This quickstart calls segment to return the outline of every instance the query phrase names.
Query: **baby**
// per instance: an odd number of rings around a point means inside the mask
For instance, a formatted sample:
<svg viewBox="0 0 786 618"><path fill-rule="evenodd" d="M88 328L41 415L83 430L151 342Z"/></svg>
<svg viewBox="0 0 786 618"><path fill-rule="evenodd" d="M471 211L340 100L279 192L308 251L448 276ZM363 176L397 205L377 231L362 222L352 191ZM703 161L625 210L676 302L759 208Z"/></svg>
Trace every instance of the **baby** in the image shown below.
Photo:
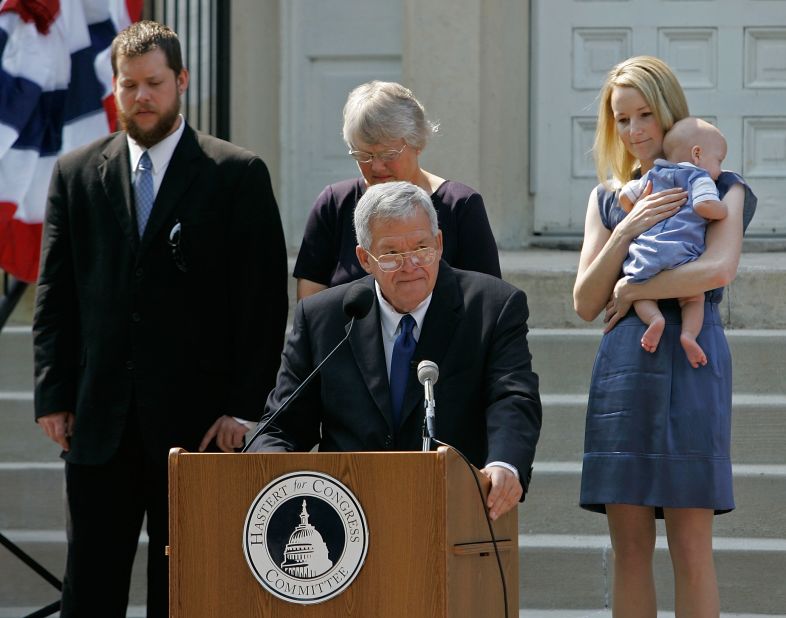
<svg viewBox="0 0 786 618"><path fill-rule="evenodd" d="M688 201L675 215L662 221L640 235L630 245L628 257L623 266L624 274L632 277L633 282L644 282L662 270L672 269L696 259L703 253L705 246L704 238L708 221L724 219L727 214L726 206L720 201L715 183L721 172L721 164L727 153L726 140L717 128L701 119L689 117L675 123L664 138L663 147L667 160L657 159L653 168L640 178L627 183L621 190L619 205L629 213L649 182L652 181L652 193L679 186L688 192ZM704 293L691 297L678 299L682 315L681 344L692 367L696 368L707 364L707 357L697 341L704 320ZM655 300L634 301L634 309L641 320L648 326L641 340L642 348L655 353L665 327L665 320Z"/></svg>

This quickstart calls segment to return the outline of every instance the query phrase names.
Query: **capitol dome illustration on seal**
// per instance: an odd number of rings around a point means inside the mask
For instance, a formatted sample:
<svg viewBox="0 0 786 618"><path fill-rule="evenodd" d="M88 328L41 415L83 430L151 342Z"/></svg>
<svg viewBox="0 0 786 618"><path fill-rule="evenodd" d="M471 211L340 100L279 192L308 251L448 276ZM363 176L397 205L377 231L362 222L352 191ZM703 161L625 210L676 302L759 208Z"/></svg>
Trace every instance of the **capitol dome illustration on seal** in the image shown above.
<svg viewBox="0 0 786 618"><path fill-rule="evenodd" d="M302 509L300 515L300 524L294 529L284 550L284 560L281 564L282 569L294 577L305 579L317 577L325 573L334 565L329 558L328 548L319 531L309 523L309 517L305 498L302 502Z"/></svg>

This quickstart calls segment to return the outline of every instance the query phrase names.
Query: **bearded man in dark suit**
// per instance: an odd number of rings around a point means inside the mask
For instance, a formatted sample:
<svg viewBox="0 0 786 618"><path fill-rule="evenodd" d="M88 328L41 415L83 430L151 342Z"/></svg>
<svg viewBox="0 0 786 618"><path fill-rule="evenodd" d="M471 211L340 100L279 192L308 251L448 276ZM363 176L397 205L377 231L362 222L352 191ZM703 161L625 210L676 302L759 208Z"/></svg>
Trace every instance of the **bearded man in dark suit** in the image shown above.
<svg viewBox="0 0 786 618"><path fill-rule="evenodd" d="M314 379L249 450L266 451L308 451L318 444L320 451L421 450L425 394L414 373L420 359L438 363L440 376L435 386L437 438L459 449L492 480L488 506L494 520L512 508L526 491L542 419L537 376L533 371L527 341L527 306L525 293L492 276L454 269L440 259L443 241L431 199L423 189L403 181L371 186L358 202L353 218L358 240L356 255L369 276L356 283L333 287L298 303L292 332L285 347L275 389L267 400L266 415L274 412L344 336L347 319L341 305L350 285L362 285L373 289L373 304L367 316L355 322L347 345L342 346ZM415 347L400 369L401 348Z"/></svg>
<svg viewBox="0 0 786 618"><path fill-rule="evenodd" d="M176 34L163 25L147 21L134 24L119 34L112 44L113 88L122 131L66 155L57 162L50 186L34 321L36 419L48 436L62 446L66 467L69 544L61 616L125 617L131 569L144 514L148 522L148 617L168 617L167 564L167 456L169 447L231 451L242 445L247 419L259 419L259 403L274 385L287 317L287 262L282 226L266 166L257 156L221 140L194 132L180 114L180 99L189 82Z"/></svg>

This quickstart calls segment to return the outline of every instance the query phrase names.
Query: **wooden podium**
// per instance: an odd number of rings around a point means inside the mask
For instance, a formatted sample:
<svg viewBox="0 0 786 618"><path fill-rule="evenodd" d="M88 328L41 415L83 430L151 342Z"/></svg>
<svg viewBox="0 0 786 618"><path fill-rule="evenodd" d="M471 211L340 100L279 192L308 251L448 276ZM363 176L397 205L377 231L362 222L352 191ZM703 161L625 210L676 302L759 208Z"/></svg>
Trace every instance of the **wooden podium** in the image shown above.
<svg viewBox="0 0 786 618"><path fill-rule="evenodd" d="M436 452L279 453L263 454L194 454L173 448L169 458L169 531L170 616L177 618L325 617L424 618L481 616L505 617L500 575L475 481L467 465L454 451L442 447ZM276 478L302 471L319 472L335 478L353 493L365 513L368 531L366 560L351 585L335 597L316 604L304 605L281 600L266 590L255 577L244 552L244 527L250 510L261 490ZM493 524L507 585L509 617L518 616L518 525L516 508ZM481 475L484 494L489 482Z"/></svg>

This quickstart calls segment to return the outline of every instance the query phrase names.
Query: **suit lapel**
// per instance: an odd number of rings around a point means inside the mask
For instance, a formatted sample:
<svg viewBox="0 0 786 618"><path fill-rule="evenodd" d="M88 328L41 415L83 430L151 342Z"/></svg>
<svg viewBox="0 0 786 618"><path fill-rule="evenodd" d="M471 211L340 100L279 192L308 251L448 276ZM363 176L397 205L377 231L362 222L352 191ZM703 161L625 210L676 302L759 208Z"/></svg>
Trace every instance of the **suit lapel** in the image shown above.
<svg viewBox="0 0 786 618"><path fill-rule="evenodd" d="M402 425L411 414L418 410L423 398L423 389L417 379L417 365L422 360L430 360L442 366L445 355L451 344L457 327L463 313L463 302L452 269L443 261L440 265L437 281L424 321L419 340L413 356L412 367L402 407Z"/></svg>
<svg viewBox="0 0 786 618"><path fill-rule="evenodd" d="M349 342L358 367L363 377L367 387L378 408L392 430L393 424L392 417L388 376L380 327L379 303L375 292L374 297L374 303L369 313L365 318L356 321ZM370 276L361 281L374 290L374 278Z"/></svg>
<svg viewBox="0 0 786 618"><path fill-rule="evenodd" d="M199 172L199 166L194 162L204 156L198 144L195 133L187 124L183 133L174 151L156 198L151 214L140 243L140 257L143 255L178 203Z"/></svg>
<svg viewBox="0 0 786 618"><path fill-rule="evenodd" d="M131 184L130 158L125 132L120 132L109 143L102 154L105 158L104 162L99 165L98 172L108 201L118 220L120 226L134 249L138 248L138 235L130 209L135 208Z"/></svg>

